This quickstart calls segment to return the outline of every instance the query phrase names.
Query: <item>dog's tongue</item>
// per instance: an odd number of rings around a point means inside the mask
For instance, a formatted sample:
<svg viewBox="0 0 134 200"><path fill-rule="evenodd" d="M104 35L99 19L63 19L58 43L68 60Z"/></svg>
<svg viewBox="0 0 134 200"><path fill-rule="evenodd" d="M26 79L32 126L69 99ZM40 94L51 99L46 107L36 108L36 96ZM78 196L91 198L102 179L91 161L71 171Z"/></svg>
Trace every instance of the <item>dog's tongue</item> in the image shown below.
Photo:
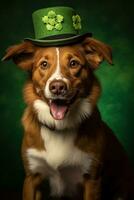
<svg viewBox="0 0 134 200"><path fill-rule="evenodd" d="M57 102L51 102L50 105L50 111L52 115L55 120L62 120L64 117L68 109L68 106L66 105L60 104L62 105L55 103Z"/></svg>

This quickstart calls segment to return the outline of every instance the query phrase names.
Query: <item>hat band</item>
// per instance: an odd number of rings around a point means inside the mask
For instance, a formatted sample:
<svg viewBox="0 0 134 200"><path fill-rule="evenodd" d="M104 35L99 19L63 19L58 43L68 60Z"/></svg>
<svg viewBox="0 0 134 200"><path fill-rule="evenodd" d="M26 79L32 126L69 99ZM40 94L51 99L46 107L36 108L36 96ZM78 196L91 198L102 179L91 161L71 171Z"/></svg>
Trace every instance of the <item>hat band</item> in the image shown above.
<svg viewBox="0 0 134 200"><path fill-rule="evenodd" d="M51 40L60 39L69 38L77 35L75 34L60 34L62 35L57 35L47 36L39 39L42 40Z"/></svg>

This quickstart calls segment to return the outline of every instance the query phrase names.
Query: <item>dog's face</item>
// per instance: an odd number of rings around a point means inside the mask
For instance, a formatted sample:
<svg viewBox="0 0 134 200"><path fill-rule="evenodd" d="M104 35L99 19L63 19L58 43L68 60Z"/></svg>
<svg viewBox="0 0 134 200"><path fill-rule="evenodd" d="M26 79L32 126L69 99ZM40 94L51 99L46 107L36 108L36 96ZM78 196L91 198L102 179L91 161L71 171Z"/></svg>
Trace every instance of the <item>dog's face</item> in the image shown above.
<svg viewBox="0 0 134 200"><path fill-rule="evenodd" d="M37 91L42 93L42 95L50 107L50 111L54 119L58 120L62 120L69 109L70 105L74 103L77 98L87 96L91 82L92 77L90 74L91 71L88 65L83 52L82 52L78 46L73 46L71 47L64 47L42 48L37 50L34 57L35 62L33 64L32 75L32 79L34 84Z"/></svg>
<svg viewBox="0 0 134 200"><path fill-rule="evenodd" d="M19 45L14 46L8 49L6 54L3 60L6 60L12 58L17 65L26 70L30 71L32 83L36 93L42 99L46 102L50 109L50 113L55 120L63 120L66 114L72 106L76 103L78 99L88 97L92 88L94 79L93 70L98 67L101 62L105 59L111 64L112 63L111 52L111 48L104 44L96 40L90 38L86 38L81 44L77 44L69 46L53 47L42 47L36 46L29 42L25 42Z"/></svg>

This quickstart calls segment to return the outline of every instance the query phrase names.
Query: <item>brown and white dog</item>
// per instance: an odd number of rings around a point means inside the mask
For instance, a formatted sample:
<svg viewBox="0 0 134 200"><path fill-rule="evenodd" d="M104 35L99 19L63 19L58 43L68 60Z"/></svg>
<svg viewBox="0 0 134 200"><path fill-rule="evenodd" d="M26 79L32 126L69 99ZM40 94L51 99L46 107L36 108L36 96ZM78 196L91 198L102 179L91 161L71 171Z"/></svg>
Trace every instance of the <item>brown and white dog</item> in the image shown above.
<svg viewBox="0 0 134 200"><path fill-rule="evenodd" d="M25 132L22 147L22 156L26 173L26 177L24 182L23 195L23 200L38 200L42 199L42 194L40 191L40 184L48 178L50 187L50 196L60 199L68 198L78 200L98 200L102 199L113 200L130 200L134 199L134 176L126 155L122 147L115 137L111 130L102 120L96 104L101 92L100 84L94 74L94 69L105 59L112 65L112 59L111 48L107 45L93 38L85 38L83 42L67 46L47 47L43 47L37 46L27 41L9 48L3 60L13 59L16 64L23 69L28 71L30 75L29 79L24 88L24 97L27 107L24 113L22 120Z"/></svg>

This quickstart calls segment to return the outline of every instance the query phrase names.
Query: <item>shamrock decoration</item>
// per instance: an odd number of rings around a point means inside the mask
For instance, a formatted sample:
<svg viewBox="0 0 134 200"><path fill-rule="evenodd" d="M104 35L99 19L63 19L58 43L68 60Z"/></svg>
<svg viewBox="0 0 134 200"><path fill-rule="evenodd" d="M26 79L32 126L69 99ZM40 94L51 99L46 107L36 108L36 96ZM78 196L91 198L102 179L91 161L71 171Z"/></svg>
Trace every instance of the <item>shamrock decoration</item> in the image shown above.
<svg viewBox="0 0 134 200"><path fill-rule="evenodd" d="M78 15L73 15L72 18L73 22L73 26L75 29L76 30L80 30L81 28L81 17L77 14Z"/></svg>
<svg viewBox="0 0 134 200"><path fill-rule="evenodd" d="M49 11L47 16L42 17L42 20L45 25L46 23L46 29L50 31L54 29L58 30L59 31L63 28L62 25L64 18L63 16L58 14L58 15L52 10L50 11Z"/></svg>

